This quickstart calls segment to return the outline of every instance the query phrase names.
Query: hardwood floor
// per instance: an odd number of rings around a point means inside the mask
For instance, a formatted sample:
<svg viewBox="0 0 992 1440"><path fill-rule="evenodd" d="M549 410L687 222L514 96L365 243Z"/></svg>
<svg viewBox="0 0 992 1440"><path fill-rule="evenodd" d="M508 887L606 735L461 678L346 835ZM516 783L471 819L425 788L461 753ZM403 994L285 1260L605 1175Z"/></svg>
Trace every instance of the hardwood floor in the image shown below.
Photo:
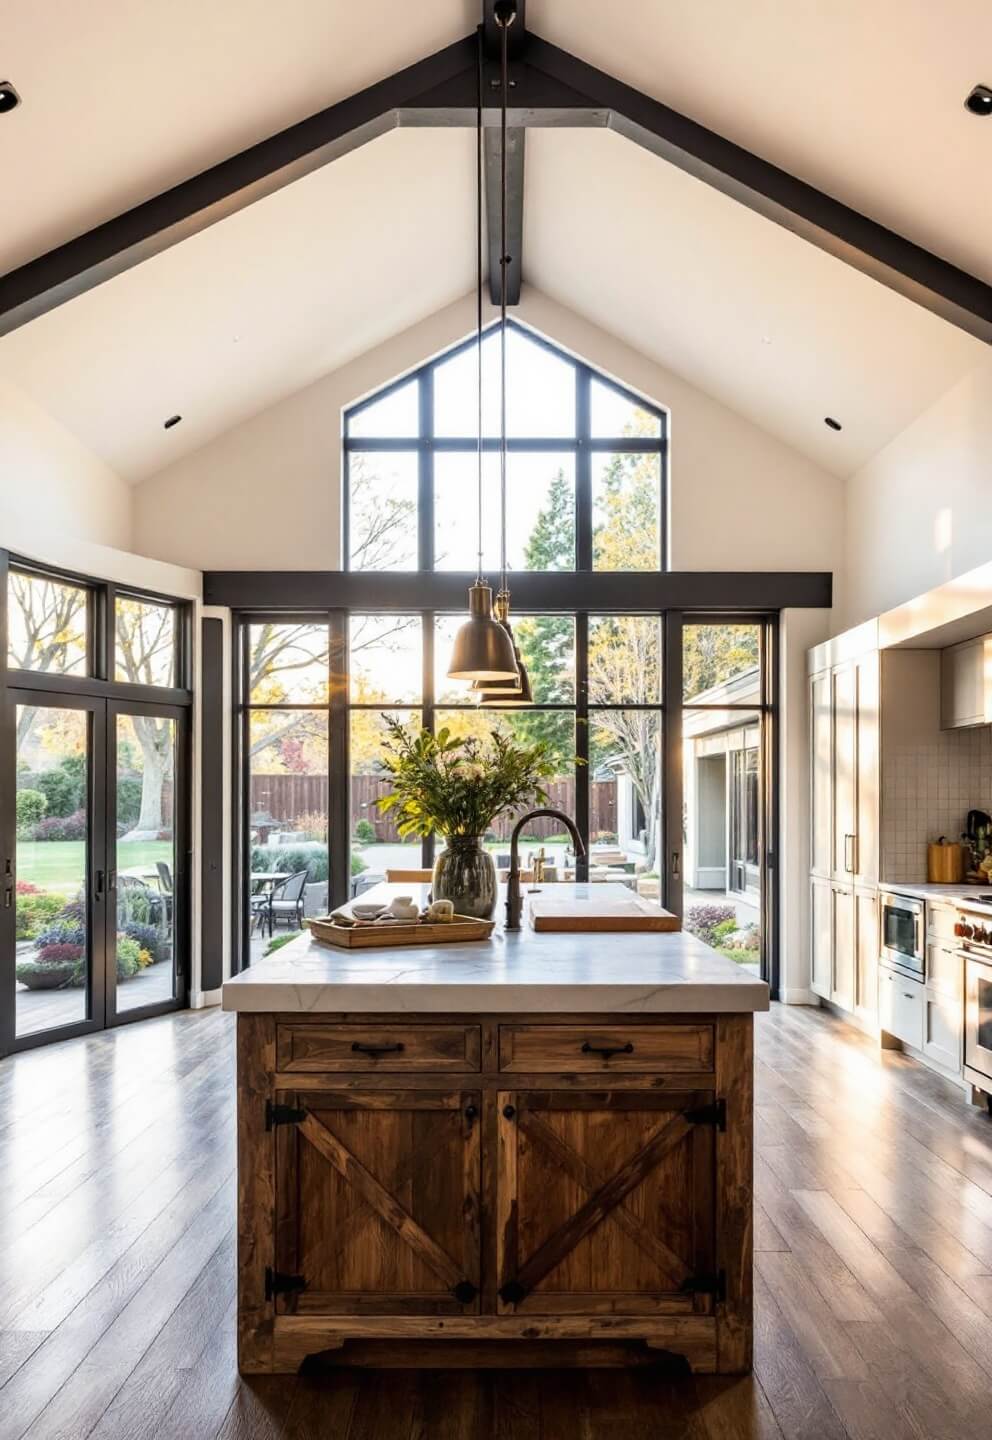
<svg viewBox="0 0 992 1440"><path fill-rule="evenodd" d="M936 1076L817 1010L778 1007L758 1019L756 1281L756 1369L752 1379L667 1381L650 1371L336 1372L321 1377L238 1379L234 1357L233 1022L217 1011L173 1015L0 1061L0 1440L302 1440L324 1435L347 1440L642 1440L661 1435L704 1440L775 1436L790 1440L984 1440L992 1435L992 1121Z"/></svg>

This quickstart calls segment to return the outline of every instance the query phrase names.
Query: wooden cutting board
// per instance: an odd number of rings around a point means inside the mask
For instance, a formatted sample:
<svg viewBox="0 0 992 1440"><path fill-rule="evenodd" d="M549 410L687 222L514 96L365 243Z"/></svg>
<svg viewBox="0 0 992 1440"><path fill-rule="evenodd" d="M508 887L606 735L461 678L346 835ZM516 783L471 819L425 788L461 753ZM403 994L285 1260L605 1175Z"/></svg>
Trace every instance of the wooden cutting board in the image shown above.
<svg viewBox="0 0 992 1440"><path fill-rule="evenodd" d="M556 897L551 889L527 898L531 928L538 931L601 933L616 932L673 932L682 929L679 917L630 891L620 895L616 893L620 886L590 886L591 894L587 897ZM600 895L595 893L598 888L612 893Z"/></svg>

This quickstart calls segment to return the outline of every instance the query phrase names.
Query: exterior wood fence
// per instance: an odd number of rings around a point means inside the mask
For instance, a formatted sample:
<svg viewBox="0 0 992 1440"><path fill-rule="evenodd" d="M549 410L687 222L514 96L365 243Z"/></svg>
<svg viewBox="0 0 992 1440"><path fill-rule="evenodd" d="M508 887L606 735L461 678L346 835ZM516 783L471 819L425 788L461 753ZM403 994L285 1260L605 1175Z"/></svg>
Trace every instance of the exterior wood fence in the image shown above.
<svg viewBox="0 0 992 1440"><path fill-rule="evenodd" d="M252 816L270 815L286 829L302 828L299 823L303 817L326 817L328 777L324 775L253 774L250 787L250 807ZM374 828L376 841L394 843L400 840L392 814L381 816L374 802L389 789L387 782L372 775L354 775L350 778L352 823L365 818ZM590 830L593 840L616 837L616 781L592 781L590 785ZM575 785L571 778L547 784L550 806L574 817ZM541 840L562 832L562 825L553 819L540 818L528 824L527 834ZM509 841L514 821L512 814L498 818L493 828L496 838Z"/></svg>

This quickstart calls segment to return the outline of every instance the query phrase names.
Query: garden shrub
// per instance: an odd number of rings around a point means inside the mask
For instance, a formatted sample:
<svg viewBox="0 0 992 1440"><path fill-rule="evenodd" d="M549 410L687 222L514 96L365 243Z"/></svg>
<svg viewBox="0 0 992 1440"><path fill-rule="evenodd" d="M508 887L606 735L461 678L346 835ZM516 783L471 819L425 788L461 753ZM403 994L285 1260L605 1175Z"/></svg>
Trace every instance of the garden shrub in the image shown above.
<svg viewBox="0 0 992 1440"><path fill-rule="evenodd" d="M263 953L263 958L273 953L287 944L299 937L299 932L294 932L290 931L282 935L273 937L268 943Z"/></svg>
<svg viewBox="0 0 992 1440"><path fill-rule="evenodd" d="M149 954L151 961L158 961L166 958L167 944L165 936L161 934L156 927L133 920L128 920L124 923L123 931L127 936L136 941L141 948Z"/></svg>
<svg viewBox="0 0 992 1440"><path fill-rule="evenodd" d="M727 938L738 930L738 924L736 918L732 918L721 922L717 925L713 927L712 933L713 937L713 943L719 943L724 942Z"/></svg>
<svg viewBox="0 0 992 1440"><path fill-rule="evenodd" d="M130 925L134 923L142 927L149 925L153 912L160 908L156 902L156 897L148 886L127 885L118 888L118 918L125 922L124 929L131 934Z"/></svg>
<svg viewBox="0 0 992 1440"><path fill-rule="evenodd" d="M85 944L85 926L74 918L66 918L63 911L35 937L35 947L40 951L47 947L63 944L82 946Z"/></svg>
<svg viewBox="0 0 992 1440"><path fill-rule="evenodd" d="M84 945L64 942L48 944L38 950L37 957L38 963L49 966L62 966L72 964L81 959L84 954Z"/></svg>
<svg viewBox="0 0 992 1440"><path fill-rule="evenodd" d="M309 867L308 883L322 883L328 880L328 852L326 846L315 842L306 842L295 845L277 846L272 845L252 847L250 869L255 871L295 873Z"/></svg>
<svg viewBox="0 0 992 1440"><path fill-rule="evenodd" d="M356 876L364 872L369 868L362 856L356 853L352 853L350 863L350 872L352 877Z"/></svg>
<svg viewBox="0 0 992 1440"><path fill-rule="evenodd" d="M23 880L16 880L16 894L20 896L35 895L41 893L40 888L34 883Z"/></svg>
<svg viewBox="0 0 992 1440"><path fill-rule="evenodd" d="M134 975L140 969L140 956L141 948L137 941L122 932L118 932L116 938L117 980L124 980Z"/></svg>
<svg viewBox="0 0 992 1440"><path fill-rule="evenodd" d="M16 824L18 838L39 838L32 835L33 830L44 817L47 803L44 795L40 790L27 788L16 791Z"/></svg>
<svg viewBox="0 0 992 1440"><path fill-rule="evenodd" d="M78 841L87 839L87 815L85 810L80 809L65 817L47 816L34 825L31 838L37 841L51 842L66 841Z"/></svg>
<svg viewBox="0 0 992 1440"><path fill-rule="evenodd" d="M123 826L125 831L133 828L140 815L142 788L141 778L130 776L120 776L117 781L117 816L118 826Z"/></svg>
<svg viewBox="0 0 992 1440"><path fill-rule="evenodd" d="M34 783L36 787L44 796L46 801L45 815L52 817L66 817L79 809L84 800L85 777L68 772L63 766L37 774Z"/></svg>
<svg viewBox="0 0 992 1440"><path fill-rule="evenodd" d="M60 912L62 908L62 901L60 896L43 892L25 894L19 890L16 908L16 940L35 940L41 931L47 927Z"/></svg>
<svg viewBox="0 0 992 1440"><path fill-rule="evenodd" d="M363 817L357 820L354 825L353 837L357 842L365 844L375 842L376 836L373 824L367 819Z"/></svg>
<svg viewBox="0 0 992 1440"><path fill-rule="evenodd" d="M718 926L724 925L727 921L733 922L730 928L736 928L736 912L734 906L727 904L704 904L690 906L685 914L684 928L707 944L715 945L715 934Z"/></svg>

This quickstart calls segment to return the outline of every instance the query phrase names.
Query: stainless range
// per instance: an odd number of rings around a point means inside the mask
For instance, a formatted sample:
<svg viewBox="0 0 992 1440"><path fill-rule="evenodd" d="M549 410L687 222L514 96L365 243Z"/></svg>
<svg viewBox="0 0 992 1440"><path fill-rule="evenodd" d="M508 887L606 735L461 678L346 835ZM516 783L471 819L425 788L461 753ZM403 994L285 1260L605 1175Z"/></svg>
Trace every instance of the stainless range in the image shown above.
<svg viewBox="0 0 992 1440"><path fill-rule="evenodd" d="M960 942L957 953L963 958L965 966L964 1076L975 1088L985 1092L992 1110L992 909L988 915L962 912L954 930ZM992 905L992 896L975 897Z"/></svg>

